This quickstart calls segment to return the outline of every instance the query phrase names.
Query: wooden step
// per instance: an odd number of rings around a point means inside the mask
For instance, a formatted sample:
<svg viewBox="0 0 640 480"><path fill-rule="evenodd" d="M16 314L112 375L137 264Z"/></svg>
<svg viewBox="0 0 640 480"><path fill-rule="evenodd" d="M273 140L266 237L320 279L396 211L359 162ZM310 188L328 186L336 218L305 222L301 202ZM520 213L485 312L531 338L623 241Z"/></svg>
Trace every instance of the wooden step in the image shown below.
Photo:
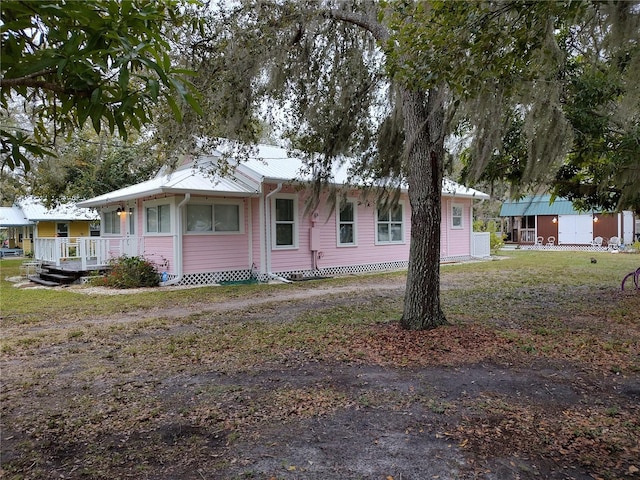
<svg viewBox="0 0 640 480"><path fill-rule="evenodd" d="M60 273L55 273L42 271L40 274L40 278L46 281L58 282L56 284L70 284L77 280L77 276L73 275L68 275Z"/></svg>
<svg viewBox="0 0 640 480"><path fill-rule="evenodd" d="M36 275L31 275L27 278L32 282L46 286L60 286L60 283L55 282L42 279L42 278Z"/></svg>

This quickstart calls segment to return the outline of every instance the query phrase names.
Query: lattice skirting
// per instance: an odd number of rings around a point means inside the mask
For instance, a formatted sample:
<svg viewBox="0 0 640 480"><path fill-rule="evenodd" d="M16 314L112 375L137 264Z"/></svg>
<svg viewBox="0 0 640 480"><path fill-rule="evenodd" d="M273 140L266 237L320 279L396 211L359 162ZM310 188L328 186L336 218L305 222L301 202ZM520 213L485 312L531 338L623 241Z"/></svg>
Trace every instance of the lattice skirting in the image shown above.
<svg viewBox="0 0 640 480"><path fill-rule="evenodd" d="M342 266L322 268L317 270L297 270L273 272L275 276L287 279L299 276L303 277L328 276L357 274L390 271L407 270L409 261L395 261L372 264ZM243 281L251 279L256 279L261 282L266 282L272 279L267 273L262 272L248 270L244 270L217 272L210 272L190 274L185 274L178 285L211 285L227 281ZM463 261L467 261L472 258L468 256L459 256L455 257L444 257L440 260L447 263Z"/></svg>
<svg viewBox="0 0 640 480"><path fill-rule="evenodd" d="M602 252L606 252L610 249L606 246L602 247L583 245L563 245L545 246L523 245L519 247L522 250L538 250L561 251L579 251Z"/></svg>

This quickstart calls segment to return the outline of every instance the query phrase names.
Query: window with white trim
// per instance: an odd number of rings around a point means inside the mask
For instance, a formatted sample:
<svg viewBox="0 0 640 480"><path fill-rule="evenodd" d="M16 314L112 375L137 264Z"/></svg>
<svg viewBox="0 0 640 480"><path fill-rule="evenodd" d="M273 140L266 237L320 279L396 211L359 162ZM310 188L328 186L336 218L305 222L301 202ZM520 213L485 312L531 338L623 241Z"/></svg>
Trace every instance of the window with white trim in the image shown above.
<svg viewBox="0 0 640 480"><path fill-rule="evenodd" d="M121 233L120 218L116 210L110 210L102 213L102 221L101 219L102 229L103 233L107 235L117 235Z"/></svg>
<svg viewBox="0 0 640 480"><path fill-rule="evenodd" d="M157 204L159 205L147 206L145 211L146 215L146 233L171 233L171 216L170 211L172 207L168 204Z"/></svg>
<svg viewBox="0 0 640 480"><path fill-rule="evenodd" d="M218 233L225 234L242 233L243 221L241 204L237 202L216 203L206 204L188 204L186 210L187 214L186 229L187 233Z"/></svg>
<svg viewBox="0 0 640 480"><path fill-rule="evenodd" d="M377 212L376 227L377 225L376 243L380 244L397 243L404 243L404 225L403 206L401 202L396 205L391 207L378 207Z"/></svg>
<svg viewBox="0 0 640 480"><path fill-rule="evenodd" d="M272 226L273 238L272 243L274 249L285 248L297 248L298 244L297 199L296 195L282 195L274 198L272 202Z"/></svg>
<svg viewBox="0 0 640 480"><path fill-rule="evenodd" d="M463 205L459 204L452 204L451 214L452 216L452 229L463 229Z"/></svg>
<svg viewBox="0 0 640 480"><path fill-rule="evenodd" d="M339 203L336 216L337 226L337 246L356 246L356 211L357 205L355 201L349 199Z"/></svg>

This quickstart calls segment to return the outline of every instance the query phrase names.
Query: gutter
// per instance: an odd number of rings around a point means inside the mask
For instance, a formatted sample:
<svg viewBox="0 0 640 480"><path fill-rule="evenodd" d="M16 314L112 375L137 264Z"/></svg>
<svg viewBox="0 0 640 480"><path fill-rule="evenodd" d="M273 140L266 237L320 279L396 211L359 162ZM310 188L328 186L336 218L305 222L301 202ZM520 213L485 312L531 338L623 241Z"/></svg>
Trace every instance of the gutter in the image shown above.
<svg viewBox="0 0 640 480"><path fill-rule="evenodd" d="M266 229L267 235L265 236L266 242L266 274L268 278L273 279L287 283L292 283L291 281L286 279L271 272L271 250L272 238L271 211L269 199L274 195L281 191L283 186L283 182L279 182L276 189L265 196L265 209Z"/></svg>
<svg viewBox="0 0 640 480"><path fill-rule="evenodd" d="M168 281L160 283L160 286L168 286L177 284L183 279L183 257L182 259L183 252L182 218L183 217L182 212L183 206L190 201L191 193L186 193L184 199L178 204L177 208L176 223L177 235L174 248L174 256L176 267L176 277Z"/></svg>

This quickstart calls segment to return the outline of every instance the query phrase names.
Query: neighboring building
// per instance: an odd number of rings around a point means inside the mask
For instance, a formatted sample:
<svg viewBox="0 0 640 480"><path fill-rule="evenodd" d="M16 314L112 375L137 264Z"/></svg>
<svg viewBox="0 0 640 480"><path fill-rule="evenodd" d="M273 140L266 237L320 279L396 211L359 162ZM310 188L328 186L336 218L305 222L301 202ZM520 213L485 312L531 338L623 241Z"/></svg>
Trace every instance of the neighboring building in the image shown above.
<svg viewBox="0 0 640 480"><path fill-rule="evenodd" d="M625 244L632 243L635 237L635 217L633 212L609 213L596 211L582 212L576 210L571 201L558 197L552 204L550 195L529 196L517 201L508 201L503 203L500 214L507 224L506 231L508 236L506 240L523 245L533 245L541 236L544 244L548 244L551 237L555 245L591 245L595 238L602 237L604 247L610 238L617 237Z"/></svg>
<svg viewBox="0 0 640 480"><path fill-rule="evenodd" d="M92 209L80 208L73 204L63 204L51 209L46 208L39 199L32 197L27 197L15 202L13 207L0 207L0 228L6 229L6 248L13 249L20 249L27 253L33 252L35 239L46 238L65 237L69 238L88 237L92 235L99 235L100 228L99 223L100 216Z"/></svg>
<svg viewBox="0 0 640 480"><path fill-rule="evenodd" d="M143 255L158 265L170 283L197 284L242 280L252 276L260 279L362 272L404 267L408 265L410 237L410 208L406 190L402 191L398 205L388 211L379 207L374 196L364 197L360 188L351 188L339 196L334 210L326 192L319 206L311 212L306 211L308 196L305 185L309 177L301 173L302 161L287 155L286 149L260 145L258 155L240 163L232 174L223 177L206 174L207 167L215 167L217 156L200 159L196 165L184 165L174 172L79 203L81 207L93 207L101 209L101 238L109 255ZM488 199L488 195L445 180L442 205L441 254L443 261L489 255L489 239L472 233L473 202L477 199ZM345 185L346 168L336 169L333 179L334 185ZM482 247L473 246L476 237Z"/></svg>

